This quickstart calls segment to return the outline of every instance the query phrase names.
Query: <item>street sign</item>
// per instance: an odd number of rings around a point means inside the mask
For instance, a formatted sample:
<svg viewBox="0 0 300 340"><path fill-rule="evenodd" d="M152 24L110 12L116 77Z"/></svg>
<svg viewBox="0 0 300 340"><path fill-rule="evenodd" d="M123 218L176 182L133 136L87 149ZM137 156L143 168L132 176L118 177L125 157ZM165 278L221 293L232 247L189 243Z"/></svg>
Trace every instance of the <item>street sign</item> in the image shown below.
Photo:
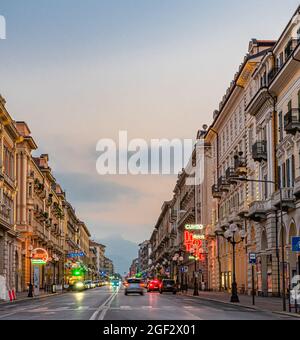
<svg viewBox="0 0 300 340"><path fill-rule="evenodd" d="M83 257L85 256L85 253L83 252L76 252L74 253L68 253L67 256L68 258L72 258Z"/></svg>
<svg viewBox="0 0 300 340"><path fill-rule="evenodd" d="M188 267L186 266L184 267L182 267L181 270L182 273L188 273Z"/></svg>
<svg viewBox="0 0 300 340"><path fill-rule="evenodd" d="M249 264L253 264L252 265L256 264L257 260L256 254L254 253L250 253L249 256Z"/></svg>
<svg viewBox="0 0 300 340"><path fill-rule="evenodd" d="M295 252L300 252L300 237L293 237L292 240L292 251Z"/></svg>

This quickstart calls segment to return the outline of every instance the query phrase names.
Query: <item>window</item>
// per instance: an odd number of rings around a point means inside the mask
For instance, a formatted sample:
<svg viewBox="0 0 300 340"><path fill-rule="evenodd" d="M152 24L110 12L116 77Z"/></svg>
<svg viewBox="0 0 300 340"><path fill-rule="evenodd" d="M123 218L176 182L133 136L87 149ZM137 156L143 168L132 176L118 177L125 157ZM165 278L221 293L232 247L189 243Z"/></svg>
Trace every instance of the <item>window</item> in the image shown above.
<svg viewBox="0 0 300 340"><path fill-rule="evenodd" d="M31 181L28 185L28 194L31 199L33 195L33 184Z"/></svg>
<svg viewBox="0 0 300 340"><path fill-rule="evenodd" d="M279 69L283 66L284 62L284 56L283 51L277 58L277 68Z"/></svg>
<svg viewBox="0 0 300 340"><path fill-rule="evenodd" d="M6 146L4 146L4 171L7 176L11 179L14 180L14 156L12 151Z"/></svg>
<svg viewBox="0 0 300 340"><path fill-rule="evenodd" d="M283 188L285 188L287 183L286 182L286 163L283 163L282 165L278 167L278 185L282 187Z"/></svg>
<svg viewBox="0 0 300 340"><path fill-rule="evenodd" d="M288 188L292 188L294 186L295 176L295 158L293 155L291 158L286 161L286 185Z"/></svg>
<svg viewBox="0 0 300 340"><path fill-rule="evenodd" d="M28 213L28 222L31 227L32 224L32 210L29 210Z"/></svg>

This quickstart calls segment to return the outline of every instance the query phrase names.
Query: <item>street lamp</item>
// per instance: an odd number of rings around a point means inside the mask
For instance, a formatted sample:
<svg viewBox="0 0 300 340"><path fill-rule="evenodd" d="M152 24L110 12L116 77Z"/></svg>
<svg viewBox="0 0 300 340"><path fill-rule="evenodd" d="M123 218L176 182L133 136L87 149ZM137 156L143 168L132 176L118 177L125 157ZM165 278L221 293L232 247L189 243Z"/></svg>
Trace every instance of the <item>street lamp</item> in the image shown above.
<svg viewBox="0 0 300 340"><path fill-rule="evenodd" d="M54 270L53 281L53 288L56 284L56 264L58 263L60 259L59 258L55 253L53 256L53 259Z"/></svg>
<svg viewBox="0 0 300 340"><path fill-rule="evenodd" d="M194 291L193 296L199 296L199 290L198 279L197 274L198 276L197 269L197 264L196 249L193 249L192 252L193 255L194 253L194 263L195 267L194 276Z"/></svg>
<svg viewBox="0 0 300 340"><path fill-rule="evenodd" d="M33 288L32 271L32 267L33 251L33 247L31 244L28 248L29 254L29 258L30 264L29 262L30 272L30 279L28 295L29 298L33 298Z"/></svg>
<svg viewBox="0 0 300 340"><path fill-rule="evenodd" d="M232 287L232 291L231 302L234 303L240 303L238 295L236 277L236 256L235 254L236 246L244 241L246 237L247 236L245 231L244 230L240 230L238 226L235 224L231 224L233 225L230 225L229 229L224 232L219 230L216 231L216 235L222 237L228 241L232 246L233 252L233 274ZM238 242L237 239L239 236L240 240Z"/></svg>

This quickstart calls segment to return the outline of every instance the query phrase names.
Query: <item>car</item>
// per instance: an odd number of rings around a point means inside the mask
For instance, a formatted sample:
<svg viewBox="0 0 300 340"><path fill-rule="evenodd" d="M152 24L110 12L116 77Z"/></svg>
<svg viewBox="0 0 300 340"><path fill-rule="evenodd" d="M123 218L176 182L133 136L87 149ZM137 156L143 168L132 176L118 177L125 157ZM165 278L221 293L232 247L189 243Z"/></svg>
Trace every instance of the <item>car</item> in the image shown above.
<svg viewBox="0 0 300 340"><path fill-rule="evenodd" d="M84 280L85 289L91 289L92 287L92 281L90 280L86 280L85 282Z"/></svg>
<svg viewBox="0 0 300 340"><path fill-rule="evenodd" d="M98 279L97 281L94 281L94 282L96 286L97 287L99 287L97 288L101 287L101 283Z"/></svg>
<svg viewBox="0 0 300 340"><path fill-rule="evenodd" d="M153 280L149 282L148 285L147 290L148 292L152 292L159 291L160 289L160 281L158 280Z"/></svg>
<svg viewBox="0 0 300 340"><path fill-rule="evenodd" d="M126 296L130 294L138 294L142 296L144 295L144 290L142 282L142 280L138 279L129 279L128 278L127 283L125 290L125 294Z"/></svg>
<svg viewBox="0 0 300 340"><path fill-rule="evenodd" d="M173 295L177 294L177 289L176 284L174 280L166 279L161 282L159 290L160 294L163 294L165 292L169 292L175 294Z"/></svg>
<svg viewBox="0 0 300 340"><path fill-rule="evenodd" d="M97 285L96 281L92 281L91 284L91 288L93 289L97 287Z"/></svg>
<svg viewBox="0 0 300 340"><path fill-rule="evenodd" d="M120 285L120 280L116 279L115 279L111 281L111 286L114 287L119 287Z"/></svg>
<svg viewBox="0 0 300 340"><path fill-rule="evenodd" d="M79 282L75 282L72 286L72 290L75 291L81 292L85 290L86 289L85 286L84 282L78 281Z"/></svg>

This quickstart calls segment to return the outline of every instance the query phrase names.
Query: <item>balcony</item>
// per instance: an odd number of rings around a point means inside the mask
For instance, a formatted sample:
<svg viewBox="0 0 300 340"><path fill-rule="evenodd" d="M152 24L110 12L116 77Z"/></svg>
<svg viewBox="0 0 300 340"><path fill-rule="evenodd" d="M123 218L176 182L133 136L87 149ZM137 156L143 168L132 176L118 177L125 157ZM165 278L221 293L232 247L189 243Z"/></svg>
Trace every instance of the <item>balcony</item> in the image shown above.
<svg viewBox="0 0 300 340"><path fill-rule="evenodd" d="M300 197L300 177L299 177L297 178L296 179L294 185L294 195L298 200Z"/></svg>
<svg viewBox="0 0 300 340"><path fill-rule="evenodd" d="M285 115L284 120L284 125L285 131L289 134L296 135L297 132L300 131L300 109L292 109Z"/></svg>
<svg viewBox="0 0 300 340"><path fill-rule="evenodd" d="M238 183L235 181L237 180L233 180L237 177L236 174L235 169L231 167L229 167L226 171L226 179L227 183L234 184Z"/></svg>
<svg viewBox="0 0 300 340"><path fill-rule="evenodd" d="M212 188L212 195L214 199L221 199L222 197L222 192L219 190L218 185L213 185Z"/></svg>
<svg viewBox="0 0 300 340"><path fill-rule="evenodd" d="M234 167L235 173L237 177L244 176L248 175L247 174L247 161L245 157L237 156L235 156L234 163Z"/></svg>
<svg viewBox="0 0 300 340"><path fill-rule="evenodd" d="M278 96L284 89L288 83L292 80L299 68L299 63L292 59L293 54L295 59L300 59L300 49L299 40L296 39L292 39L287 46L285 50L285 59L278 72L273 80L269 85L269 90L273 95Z"/></svg>
<svg viewBox="0 0 300 340"><path fill-rule="evenodd" d="M247 202L245 202L241 204L238 208L238 216L242 218L245 218L249 213L249 206Z"/></svg>
<svg viewBox="0 0 300 340"><path fill-rule="evenodd" d="M252 148L252 156L255 162L259 162L266 161L268 160L267 147L267 141L259 141L255 143Z"/></svg>
<svg viewBox="0 0 300 340"><path fill-rule="evenodd" d="M285 59L288 60L291 56L298 45L299 41L296 39L291 39L287 45L285 49Z"/></svg>
<svg viewBox="0 0 300 340"><path fill-rule="evenodd" d="M218 187L220 192L228 192L230 188L230 182L229 184L224 176L221 176L218 181Z"/></svg>
<svg viewBox="0 0 300 340"><path fill-rule="evenodd" d="M234 208L229 214L228 218L229 224L235 223L239 223L241 221L241 217L240 219L238 208Z"/></svg>
<svg viewBox="0 0 300 340"><path fill-rule="evenodd" d="M295 202L294 189L295 188L283 188L282 191L282 205L283 211L288 212L288 211L296 208ZM280 191L278 191L273 194L272 202L275 208L279 210L281 206L280 201Z"/></svg>
<svg viewBox="0 0 300 340"><path fill-rule="evenodd" d="M268 77L268 85L272 83L272 82L275 78L279 72L280 70L280 66L279 68L278 66L274 68L269 72Z"/></svg>
<svg viewBox="0 0 300 340"><path fill-rule="evenodd" d="M260 222L266 220L268 212L272 211L272 203L269 199L269 201L256 201L251 204L250 203L248 218L253 221L258 222Z"/></svg>

